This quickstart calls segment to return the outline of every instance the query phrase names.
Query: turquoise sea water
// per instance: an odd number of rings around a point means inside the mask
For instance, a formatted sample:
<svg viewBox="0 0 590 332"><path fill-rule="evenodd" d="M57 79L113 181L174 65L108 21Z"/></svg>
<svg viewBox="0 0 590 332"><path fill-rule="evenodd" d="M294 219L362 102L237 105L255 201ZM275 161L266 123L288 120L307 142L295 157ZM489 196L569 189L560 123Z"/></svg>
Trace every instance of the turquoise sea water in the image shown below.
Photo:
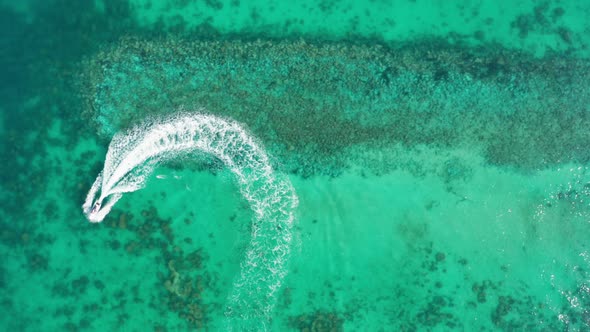
<svg viewBox="0 0 590 332"><path fill-rule="evenodd" d="M356 331L590 331L590 149L590 20L590 6L584 1L400 1L266 1L31 0L18 2L0 1L0 201L0 331L180 331L185 330ZM275 211L260 218L242 183L225 160L200 152L186 153L161 163L148 176L144 189L125 194L102 223L89 223L80 207L103 166L113 135L146 120L154 121L178 112L210 115L238 122L269 157L274 176L292 185L298 199L291 230L276 221ZM265 265L269 257L288 250L284 264ZM277 251L277 239L290 231L291 238ZM269 191L273 204L287 197ZM270 308L265 314L244 318L261 308ZM243 155L235 154L236 164L244 163ZM281 287L265 295L277 281Z"/></svg>

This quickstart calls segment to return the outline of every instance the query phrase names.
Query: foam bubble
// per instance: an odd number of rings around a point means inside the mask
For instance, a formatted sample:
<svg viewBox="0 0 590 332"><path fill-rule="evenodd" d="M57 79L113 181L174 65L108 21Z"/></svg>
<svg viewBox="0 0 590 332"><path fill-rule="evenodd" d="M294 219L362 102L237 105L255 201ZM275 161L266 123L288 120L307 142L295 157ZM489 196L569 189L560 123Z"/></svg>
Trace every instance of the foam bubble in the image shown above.
<svg viewBox="0 0 590 332"><path fill-rule="evenodd" d="M286 265L290 251L293 211L298 204L298 198L288 178L276 175L263 148L236 122L210 115L182 112L163 118L153 119L114 136L108 149L103 170L93 184L83 205L84 212L91 222L101 222L124 193L135 191L144 187L147 178L159 162L170 159L188 151L197 150L211 154L222 161L236 177L241 194L249 202L254 213L250 244L229 297L226 313L228 330L258 330L269 322L271 313L276 301L276 294L287 272Z"/></svg>

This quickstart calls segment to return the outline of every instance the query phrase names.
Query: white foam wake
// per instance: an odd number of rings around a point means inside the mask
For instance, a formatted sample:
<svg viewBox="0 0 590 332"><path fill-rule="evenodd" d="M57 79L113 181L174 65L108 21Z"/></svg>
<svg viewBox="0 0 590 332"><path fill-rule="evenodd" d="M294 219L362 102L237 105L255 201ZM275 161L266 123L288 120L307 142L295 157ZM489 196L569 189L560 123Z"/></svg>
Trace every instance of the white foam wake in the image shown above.
<svg viewBox="0 0 590 332"><path fill-rule="evenodd" d="M230 294L226 313L228 329L243 330L259 330L265 328L276 300L276 295L286 274L290 249L293 212L298 203L298 198L289 180L274 173L266 153L240 125L235 122L210 115L185 113L179 113L168 117L150 121L135 127L127 132L115 134L110 144L103 169L94 182L83 205L83 210L90 222L101 222L124 193L141 189L157 164L161 161L173 158L184 152L197 150L212 154L223 162L236 177L241 194L249 202L254 213L250 244Z"/></svg>

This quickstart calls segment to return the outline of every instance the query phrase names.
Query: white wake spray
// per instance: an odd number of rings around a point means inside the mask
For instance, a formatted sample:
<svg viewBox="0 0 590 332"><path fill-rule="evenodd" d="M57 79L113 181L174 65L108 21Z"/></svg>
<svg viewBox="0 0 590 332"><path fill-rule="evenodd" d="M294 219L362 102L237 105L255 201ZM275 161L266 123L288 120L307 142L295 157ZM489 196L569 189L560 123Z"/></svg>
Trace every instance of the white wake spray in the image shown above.
<svg viewBox="0 0 590 332"><path fill-rule="evenodd" d="M290 249L293 212L298 204L298 198L289 180L274 173L266 153L240 125L235 122L209 115L180 113L136 126L127 132L115 134L110 144L103 169L94 182L83 205L83 210L90 222L101 222L124 193L135 191L144 187L146 180L160 161L168 160L186 152L199 151L212 154L223 162L236 177L241 194L249 202L254 213L250 244L240 270L240 275L235 281L229 297L227 314L227 329L244 330L264 330L276 301L276 295L286 274Z"/></svg>

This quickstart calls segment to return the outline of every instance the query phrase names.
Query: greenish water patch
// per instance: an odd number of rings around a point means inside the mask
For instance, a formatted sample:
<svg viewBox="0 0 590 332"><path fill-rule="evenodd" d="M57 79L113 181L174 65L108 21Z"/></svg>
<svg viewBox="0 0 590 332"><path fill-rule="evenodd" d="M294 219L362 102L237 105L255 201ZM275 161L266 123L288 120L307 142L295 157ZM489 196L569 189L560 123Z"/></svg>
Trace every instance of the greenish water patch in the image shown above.
<svg viewBox="0 0 590 332"><path fill-rule="evenodd" d="M133 0L132 7L138 22L147 27L155 26L176 31L189 31L216 36L239 35L274 37L281 38L299 36L332 40L353 39L375 39L386 42L402 42L419 39L425 36L440 38L452 43L463 43L473 46L496 44L508 49L523 50L531 54L541 56L555 52L572 54L587 57L589 40L587 31L588 23L585 19L590 13L586 3L575 1L562 2L556 1L520 1L516 4L512 1L497 1L461 2L445 3L431 0L390 2L384 1L358 2L353 0L339 1L324 0L320 1L307 0L294 2L274 1L259 2L232 0L211 0L202 2L155 0Z"/></svg>
<svg viewBox="0 0 590 332"><path fill-rule="evenodd" d="M588 180L588 4L577 1L490 1L449 3L417 0L393 4L352 2L136 1L0 1L0 138L0 255L0 328L12 331L168 331L194 329L222 330L226 300L250 237L252 213L226 169L213 157L169 164L157 169L144 190L125 196L103 225L88 224L79 208L102 163L112 134L150 115L206 107L208 112L236 119L250 129L271 154L275 168L290 177L300 198L291 264L273 313L272 330L374 330L542 330L587 331L589 323Z"/></svg>

